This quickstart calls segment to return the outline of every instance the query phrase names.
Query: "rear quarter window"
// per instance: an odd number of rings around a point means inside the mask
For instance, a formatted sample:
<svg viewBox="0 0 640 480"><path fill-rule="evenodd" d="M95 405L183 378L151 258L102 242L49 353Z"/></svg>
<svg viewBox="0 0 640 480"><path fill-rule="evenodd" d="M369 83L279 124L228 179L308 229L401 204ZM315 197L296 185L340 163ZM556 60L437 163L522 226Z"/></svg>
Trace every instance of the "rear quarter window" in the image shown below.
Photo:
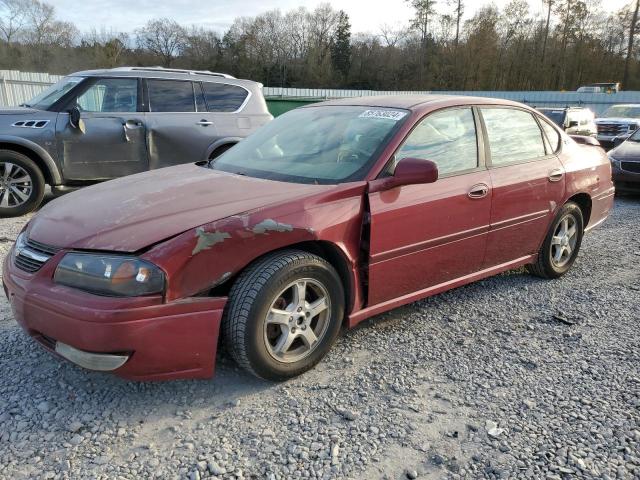
<svg viewBox="0 0 640 480"><path fill-rule="evenodd" d="M205 82L202 84L208 109L211 112L234 112L240 109L249 95L247 90L239 86L219 83Z"/></svg>

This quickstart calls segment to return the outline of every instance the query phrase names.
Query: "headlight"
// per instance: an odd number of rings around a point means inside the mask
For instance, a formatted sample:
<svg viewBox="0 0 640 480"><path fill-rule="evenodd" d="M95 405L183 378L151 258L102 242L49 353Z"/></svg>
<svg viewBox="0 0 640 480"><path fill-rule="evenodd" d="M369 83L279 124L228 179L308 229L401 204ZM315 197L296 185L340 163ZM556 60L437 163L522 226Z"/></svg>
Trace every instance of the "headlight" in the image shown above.
<svg viewBox="0 0 640 480"><path fill-rule="evenodd" d="M613 167L620 169L620 161L610 154L608 156L611 163Z"/></svg>
<svg viewBox="0 0 640 480"><path fill-rule="evenodd" d="M58 265L54 275L54 281L59 284L75 288L99 295L128 297L141 296L161 293L164 291L165 279L164 272L155 265L132 256L103 255L79 253L67 253Z"/></svg>

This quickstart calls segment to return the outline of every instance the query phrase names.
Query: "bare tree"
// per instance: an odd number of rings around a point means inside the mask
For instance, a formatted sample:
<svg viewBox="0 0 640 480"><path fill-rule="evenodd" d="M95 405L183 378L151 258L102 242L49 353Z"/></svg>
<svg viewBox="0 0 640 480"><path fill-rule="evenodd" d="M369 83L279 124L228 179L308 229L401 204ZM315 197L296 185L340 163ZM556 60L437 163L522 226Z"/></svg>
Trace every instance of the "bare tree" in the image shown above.
<svg viewBox="0 0 640 480"><path fill-rule="evenodd" d="M31 0L0 0L0 31L7 42L10 43L15 40L18 35L22 32L24 27L27 22L27 13Z"/></svg>
<svg viewBox="0 0 640 480"><path fill-rule="evenodd" d="M636 0L635 9L631 21L629 29L629 34L627 51L625 60L623 80L623 85L626 86L629 79L630 63L633 54L634 40L636 29L638 26L638 19L640 3L640 0Z"/></svg>
<svg viewBox="0 0 640 480"><path fill-rule="evenodd" d="M181 52L185 46L186 33L184 28L175 21L167 18L159 18L161 19L150 20L145 27L141 28L136 31L138 38L138 44L140 48L145 49L154 55L161 57L164 67L170 67L175 59Z"/></svg>

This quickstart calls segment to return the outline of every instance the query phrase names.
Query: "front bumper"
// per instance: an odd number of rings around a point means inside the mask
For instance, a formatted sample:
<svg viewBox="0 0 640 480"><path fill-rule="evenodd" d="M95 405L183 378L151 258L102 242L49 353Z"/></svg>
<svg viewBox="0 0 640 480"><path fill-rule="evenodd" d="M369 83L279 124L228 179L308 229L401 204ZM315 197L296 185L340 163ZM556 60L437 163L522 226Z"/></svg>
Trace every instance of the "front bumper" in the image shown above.
<svg viewBox="0 0 640 480"><path fill-rule="evenodd" d="M613 167L612 172L612 177L615 185L616 191L621 192L636 193L640 193L640 173L636 173L630 172L625 171L616 167Z"/></svg>
<svg viewBox="0 0 640 480"><path fill-rule="evenodd" d="M5 258L3 266L4 289L16 320L29 335L46 349L78 364L96 370L109 371L121 377L134 380L163 380L183 378L208 378L213 376L220 324L226 298L196 297L163 304L161 298L119 298L98 296L55 284L52 280L55 269L64 252L58 253L33 274L18 269L13 262L14 249Z"/></svg>

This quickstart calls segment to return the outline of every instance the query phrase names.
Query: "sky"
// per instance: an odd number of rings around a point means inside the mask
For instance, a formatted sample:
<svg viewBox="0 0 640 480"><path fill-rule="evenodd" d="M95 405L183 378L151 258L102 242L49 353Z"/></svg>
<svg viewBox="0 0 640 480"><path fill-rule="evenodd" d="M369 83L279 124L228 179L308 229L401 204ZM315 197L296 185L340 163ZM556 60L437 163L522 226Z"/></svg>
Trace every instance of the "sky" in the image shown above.
<svg viewBox="0 0 640 480"><path fill-rule="evenodd" d="M327 0L87 0L46 0L56 8L57 18L72 22L83 32L94 30L119 31L130 32L143 25L152 18L169 17L184 25L195 25L214 29L219 32L226 30L237 16L251 16L278 8L284 12L302 6L312 9ZM391 26L406 25L412 16L412 10L405 0L328 0L334 8L345 10L349 16L352 26L352 33L363 32L377 32L382 24ZM479 7L491 2L490 0L465 0L466 7L465 17L471 16ZM600 0L609 9L618 10L631 0ZM533 12L542 11L542 0L528 0ZM447 7L447 0L439 0L436 7L441 10ZM503 7L510 0L492 0L499 7Z"/></svg>

